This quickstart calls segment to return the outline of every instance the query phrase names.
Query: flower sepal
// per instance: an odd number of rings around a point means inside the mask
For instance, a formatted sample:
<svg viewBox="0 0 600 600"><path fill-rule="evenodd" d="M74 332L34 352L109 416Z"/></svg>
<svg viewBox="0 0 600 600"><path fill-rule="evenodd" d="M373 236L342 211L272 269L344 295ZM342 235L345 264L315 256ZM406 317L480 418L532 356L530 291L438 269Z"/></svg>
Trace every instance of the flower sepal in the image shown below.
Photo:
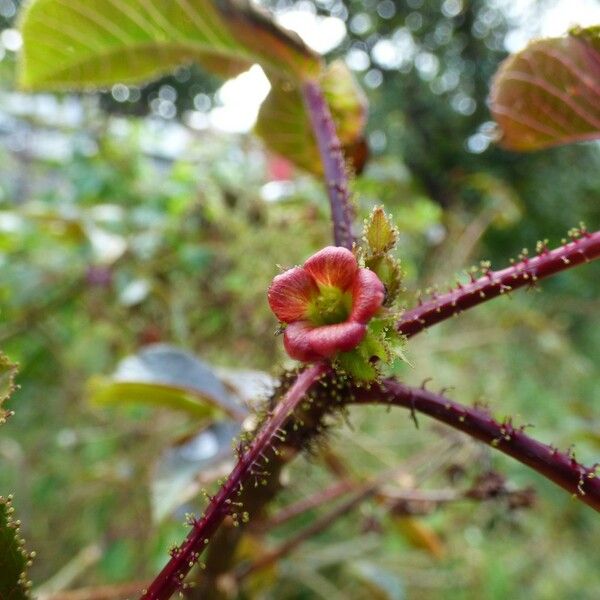
<svg viewBox="0 0 600 600"><path fill-rule="evenodd" d="M377 380L389 367L393 367L397 360L407 362L403 352L405 339L396 329L394 325L398 317L390 313L386 316L373 319L369 324L366 335L357 347L348 352L339 353L336 357L334 363L337 369L344 372L356 380L367 383Z"/></svg>
<svg viewBox="0 0 600 600"><path fill-rule="evenodd" d="M382 205L374 209L365 224L363 235L363 239L370 253L375 255L387 253L395 247L398 237L398 231L384 211Z"/></svg>
<svg viewBox="0 0 600 600"><path fill-rule="evenodd" d="M385 286L386 292L386 297L384 301L384 306L392 306L395 302L402 288L402 279L403 275L399 260L388 254L366 256L364 260L365 266L376 274Z"/></svg>

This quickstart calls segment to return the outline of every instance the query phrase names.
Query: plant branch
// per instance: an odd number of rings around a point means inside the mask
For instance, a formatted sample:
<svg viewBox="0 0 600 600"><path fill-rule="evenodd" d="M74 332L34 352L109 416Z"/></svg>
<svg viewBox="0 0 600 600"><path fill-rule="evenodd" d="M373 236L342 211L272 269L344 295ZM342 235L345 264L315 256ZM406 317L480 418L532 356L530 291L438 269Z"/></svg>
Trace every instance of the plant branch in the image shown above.
<svg viewBox="0 0 600 600"><path fill-rule="evenodd" d="M285 523L299 515L303 514L310 510L325 505L354 490L357 484L347 479L336 481L336 482L315 494L302 499L284 508L267 521L258 525L257 530L270 530Z"/></svg>
<svg viewBox="0 0 600 600"><path fill-rule="evenodd" d="M350 199L347 171L340 140L337 135L333 119L320 85L314 81L306 81L303 86L303 96L317 143L322 163L330 202L333 225L334 240L336 245L351 249L354 241L352 230L354 213Z"/></svg>
<svg viewBox="0 0 600 600"><path fill-rule="evenodd" d="M301 373L259 431L248 449L241 454L235 467L216 495L212 497L202 517L194 521L192 529L184 542L171 553L171 558L141 597L145 600L167 600L176 591L184 586L183 581L224 519L233 512L234 500L241 489L255 474L255 470L264 454L268 452L282 427L303 399L309 389L329 368L326 363L317 363Z"/></svg>
<svg viewBox="0 0 600 600"><path fill-rule="evenodd" d="M551 251L542 245L537 256L529 258L524 256L521 261L500 271L488 271L481 277L466 284L458 284L457 288L443 295L437 296L404 313L398 325L398 330L409 338L424 329L458 314L467 309L519 288L527 286L532 287L539 280L584 263L600 258L600 231L592 233L581 231L579 237Z"/></svg>
<svg viewBox="0 0 600 600"><path fill-rule="evenodd" d="M299 515L328 504L335 500L352 492L356 493L371 486L373 480L360 482L352 479L346 473L344 477L312 495L298 501L283 508L267 521L258 525L256 529L262 532L273 529ZM426 462L429 467L433 462L429 451L414 455L397 468L389 470L378 477L377 481L380 486L387 483L400 473L408 473L421 462Z"/></svg>
<svg viewBox="0 0 600 600"><path fill-rule="evenodd" d="M368 389L356 389L354 402L401 406L412 411L418 411L461 431L495 448L525 464L552 481L600 513L600 477L596 476L596 466L586 467L578 462L570 452L562 453L555 448L537 441L525 434L523 427L514 426L509 418L500 424L483 408L464 406L447 398L443 394L431 392L423 388L413 388L390 378Z"/></svg>
<svg viewBox="0 0 600 600"><path fill-rule="evenodd" d="M448 489L434 490L406 489L390 489L388 483L399 469L392 469L381 474L375 479L361 483L355 482L349 490L354 492L350 498L315 519L312 523L278 546L249 564L243 565L237 570L236 579L238 583L249 575L270 566L291 553L304 542L327 529L339 519L373 496L378 496L385 505L387 512L396 516L426 515L443 505L461 501L482 502L506 497L516 507L531 506L533 496L530 489L510 489L506 484L504 478L493 472L488 472L481 475L473 487L465 490ZM313 498L320 500L319 504L324 504L328 501L321 494L316 494Z"/></svg>
<svg viewBox="0 0 600 600"><path fill-rule="evenodd" d="M236 578L238 582L254 572L261 570L275 563L280 559L290 553L307 540L325 530L341 517L345 515L375 493L381 482L377 480L363 484L353 496L314 520L311 524L284 542L274 550L266 553L255 561L243 567L239 570Z"/></svg>
<svg viewBox="0 0 600 600"><path fill-rule="evenodd" d="M600 481L595 475L595 469L581 466L574 457L533 440L509 422L498 423L482 409L465 407L425 390L415 390L395 381L389 380L368 390L359 388L354 395L357 402L392 403L425 413L497 448L536 470L600 512ZM211 500L202 518L194 522L192 530L182 545L173 551L171 559L144 594L143 599L165 600L184 586L183 580L225 518L232 513L232 503L245 483L253 476L253 468L266 450L272 447L273 440L313 383L330 368L320 362L302 372L257 435L247 451L242 454L226 482ZM498 272L489 271L482 277L406 312L398 329L408 337L425 328L484 301L526 285L534 285L537 280L600 257L600 231L592 234L582 231L580 237L552 251L542 248L537 257L523 259L517 264ZM351 241L348 205L341 201L348 195L332 195L336 239L345 232L347 242ZM319 88L314 84L305 84L305 96L314 101L315 112L311 111L311 118L320 111L326 122L330 115ZM343 163L340 150L336 170L341 177ZM318 127L316 133L322 148L328 137L319 135ZM330 131L336 140L332 122Z"/></svg>

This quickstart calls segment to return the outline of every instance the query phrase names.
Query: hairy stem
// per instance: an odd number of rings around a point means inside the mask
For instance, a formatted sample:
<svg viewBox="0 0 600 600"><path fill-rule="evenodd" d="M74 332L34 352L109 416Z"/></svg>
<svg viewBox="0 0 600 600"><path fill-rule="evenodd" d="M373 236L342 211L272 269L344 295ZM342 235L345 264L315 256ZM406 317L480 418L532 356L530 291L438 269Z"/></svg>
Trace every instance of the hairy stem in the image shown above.
<svg viewBox="0 0 600 600"><path fill-rule="evenodd" d="M358 402L394 404L427 414L501 450L544 475L600 512L600 480L595 475L595 469L582 466L573 457L532 439L509 422L498 423L483 409L464 407L447 399L442 395L408 387L391 379L367 389L347 390L346 398L337 394L335 401L340 404ZM183 580L223 521L232 511L231 503L237 498L243 484L252 478L253 467L266 450L273 445L273 440L313 383L331 369L321 362L302 372L259 432L248 450L242 455L226 482L211 500L203 517L196 522L184 543L172 553L172 558L143 595L144 599L165 600L183 586ZM489 271L482 277L406 312L398 327L405 335L410 336L465 309L517 288L534 284L537 280L600 257L600 232L593 233L581 232L581 237L552 251L542 250L537 257L524 259L509 268L496 272ZM351 245L351 213L346 193L332 196L336 241L345 239L344 245ZM317 84L306 84L305 97L314 101L315 111L311 111L311 118L321 110L331 119ZM231 550L237 543L237 537L225 544ZM340 151L337 170L344 166ZM317 433L317 429L306 432L311 437ZM333 139L338 140L332 127Z"/></svg>
<svg viewBox="0 0 600 600"><path fill-rule="evenodd" d="M445 294L437 296L404 313L398 325L398 330L409 338L424 329L458 314L463 311L493 298L524 286L534 286L537 281L578 265L600 258L600 231L592 233L582 232L580 237L551 251L543 247L537 256L530 258L525 257L519 262L500 271L488 271L481 277L467 284L463 284Z"/></svg>
<svg viewBox="0 0 600 600"><path fill-rule="evenodd" d="M253 475L253 468L262 455L269 449L278 432L303 399L306 392L329 368L325 363L317 363L301 373L258 433L247 451L241 455L235 467L216 495L211 500L202 517L194 522L193 527L188 536L181 546L174 550L171 558L141 597L147 600L167 600L176 591L182 587L184 579L196 562L209 541L225 518L232 512L232 506L237 494Z"/></svg>
<svg viewBox="0 0 600 600"><path fill-rule="evenodd" d="M352 230L354 214L350 198L347 172L340 141L337 135L333 119L322 90L319 84L313 81L307 81L303 87L303 96L317 143L322 163L330 202L333 225L334 242L337 246L341 246L351 249L354 241Z"/></svg>
<svg viewBox="0 0 600 600"><path fill-rule="evenodd" d="M443 395L431 392L423 388L413 388L392 379L388 379L368 389L358 389L355 393L355 402L364 403L374 403L399 406L428 415L489 445L518 460L552 481L591 507L600 512L600 477L596 477L596 467L586 467L578 462L572 454L559 452L556 448L537 441L526 434L521 427L514 426L510 420L499 424L485 409L464 406L447 398Z"/></svg>

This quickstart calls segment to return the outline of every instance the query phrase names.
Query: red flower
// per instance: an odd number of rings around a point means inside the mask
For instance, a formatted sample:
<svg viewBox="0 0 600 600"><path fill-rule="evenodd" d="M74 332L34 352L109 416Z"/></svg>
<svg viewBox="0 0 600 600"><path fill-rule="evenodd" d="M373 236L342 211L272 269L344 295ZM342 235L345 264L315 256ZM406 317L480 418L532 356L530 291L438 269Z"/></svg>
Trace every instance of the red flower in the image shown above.
<svg viewBox="0 0 600 600"><path fill-rule="evenodd" d="M384 299L384 286L373 271L359 267L353 253L345 248L329 246L323 249L308 259L302 267L294 267L275 277L268 291L268 300L271 308L279 320L287 325L284 334L284 346L290 357L302 361L313 361L331 357L337 353L353 350L363 339L367 330L366 324L380 308Z"/></svg>

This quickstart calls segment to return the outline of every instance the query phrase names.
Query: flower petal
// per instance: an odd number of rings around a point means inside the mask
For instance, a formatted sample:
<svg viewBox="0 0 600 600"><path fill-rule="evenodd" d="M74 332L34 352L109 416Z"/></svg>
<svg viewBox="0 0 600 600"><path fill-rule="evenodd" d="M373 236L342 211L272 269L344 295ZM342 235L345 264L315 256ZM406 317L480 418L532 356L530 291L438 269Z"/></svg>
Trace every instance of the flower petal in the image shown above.
<svg viewBox="0 0 600 600"><path fill-rule="evenodd" d="M304 263L304 269L310 273L319 286L333 286L345 290L351 285L358 269L357 261L351 251L345 248L341 247L328 246L315 254Z"/></svg>
<svg viewBox="0 0 600 600"><path fill-rule="evenodd" d="M354 282L352 292L353 302L351 314L348 320L362 323L366 323L377 311L381 306L384 300L385 294L385 289L383 284L375 273L368 269L360 268Z"/></svg>
<svg viewBox="0 0 600 600"><path fill-rule="evenodd" d="M310 301L318 293L318 289L310 274L301 267L294 267L275 277L268 290L268 301L271 309L280 321L290 323L304 318Z"/></svg>
<svg viewBox="0 0 600 600"><path fill-rule="evenodd" d="M306 332L309 341L309 345L311 349L323 357L328 358L339 352L345 352L354 349L362 340L366 333L366 325L359 323L347 321L342 323L317 327Z"/></svg>
<svg viewBox="0 0 600 600"><path fill-rule="evenodd" d="M301 361L310 362L323 358L313 350L310 343L310 337L309 335L313 328L309 323L302 321L297 321L287 326L284 332L284 346L286 351L291 358Z"/></svg>

